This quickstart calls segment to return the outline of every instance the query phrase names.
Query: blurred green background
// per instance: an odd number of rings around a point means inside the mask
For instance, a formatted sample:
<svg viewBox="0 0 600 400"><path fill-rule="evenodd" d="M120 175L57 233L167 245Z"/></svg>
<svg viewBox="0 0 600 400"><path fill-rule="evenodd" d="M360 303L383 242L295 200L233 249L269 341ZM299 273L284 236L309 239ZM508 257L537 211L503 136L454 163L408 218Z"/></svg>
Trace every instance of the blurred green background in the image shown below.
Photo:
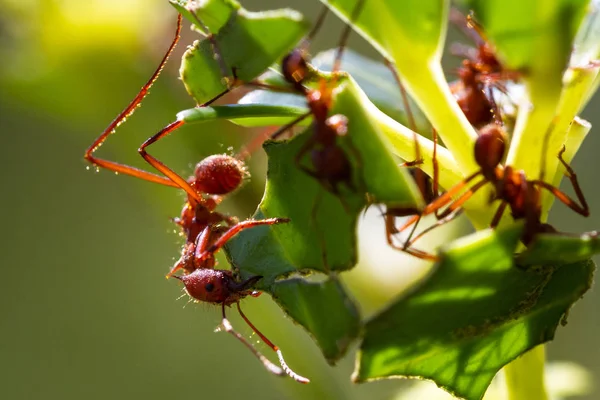
<svg viewBox="0 0 600 400"><path fill-rule="evenodd" d="M1 282L0 397L4 399L204 398L329 399L393 398L407 382L389 381L357 386L350 383L353 353L334 369L328 366L308 336L285 317L266 295L243 303L248 315L285 353L288 362L297 372L312 379L310 386L268 375L250 353L228 335L212 333L220 320L218 308L188 303L175 280L165 281L164 275L178 255L181 242L169 218L178 215L184 198L177 190L106 172L94 173L82 159L84 150L137 92L154 69L173 36L176 13L165 0L77 0L0 0L0 121L3 194L1 200L4 235L0 258L5 271ZM194 106L178 79L179 57L194 38L186 25L181 44L144 105L97 154L103 157L146 168L136 151L141 142L174 119L176 111ZM413 260L386 257L393 270L372 269L383 265L373 248L383 242L383 227L372 217L361 225L362 268L348 282L367 313L397 293L420 271ZM149 150L185 176L192 172L194 163L208 155L238 148L258 132L223 123L187 126ZM549 360L573 360L591 370L596 382L600 377L600 317L597 312L600 298L594 289L572 310L567 328L559 328L556 341L548 346ZM580 232L600 227L600 188L595 177L599 163L594 149L600 148L600 140L594 128L573 163L592 209L592 217L584 220L559 204L553 210L550 221L564 231ZM225 210L244 218L251 215L261 196L265 164L261 153L251 160L252 181L225 203ZM242 3L251 10L290 6L314 19L320 8L319 2L249 0ZM314 52L335 46L342 26L332 15L314 43ZM583 116L600 127L597 100L589 105ZM378 56L355 34L350 46L373 57ZM232 323L248 338L252 332L231 312ZM382 285L392 279L397 285Z"/></svg>

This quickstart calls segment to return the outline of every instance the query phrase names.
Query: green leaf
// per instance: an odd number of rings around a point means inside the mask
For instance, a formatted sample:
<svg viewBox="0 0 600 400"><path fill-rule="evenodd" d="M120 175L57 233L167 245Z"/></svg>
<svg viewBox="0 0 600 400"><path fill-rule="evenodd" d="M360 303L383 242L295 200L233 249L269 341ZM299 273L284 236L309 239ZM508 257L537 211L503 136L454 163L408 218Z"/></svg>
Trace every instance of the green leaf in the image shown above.
<svg viewBox="0 0 600 400"><path fill-rule="evenodd" d="M522 71L527 76L550 79L552 84L556 83L560 84L560 78L567 66L571 52L573 40L589 1L585 0L561 0L549 2L541 0L463 0L465 7L474 11L476 19L484 28L486 35L494 45L500 57L509 69Z"/></svg>
<svg viewBox="0 0 600 400"><path fill-rule="evenodd" d="M228 243L226 250L231 263L244 277L263 275L259 288L271 293L292 318L309 330L331 363L338 359L358 332L358 325L355 306L335 280L335 272L352 268L357 262L356 225L360 211L366 204L366 191L377 202L400 206L415 207L421 206L418 190L405 169L398 167L385 139L363 106L367 100L352 78L340 78L334 93L332 114L351 115L346 136L338 138L338 142L350 160L353 168L353 190L341 185L339 197L328 191L317 180L300 169L294 160L302 147L313 136L312 126L305 132L286 142L268 142L264 145L269 161L265 193L255 217L289 217L291 223L270 227L260 227L242 232ZM324 273L330 278L323 284L309 284L301 280L277 281L296 272L309 273L316 271ZM325 323L339 313L340 327L324 327ZM309 152L299 161L308 168L312 168Z"/></svg>
<svg viewBox="0 0 600 400"><path fill-rule="evenodd" d="M283 105L276 106L257 104L230 104L232 105L198 107L181 111L177 115L177 119L190 123L198 123L220 119L226 119L244 126L256 126L279 125L285 124L294 118L306 113L306 108Z"/></svg>
<svg viewBox="0 0 600 400"><path fill-rule="evenodd" d="M468 175L478 168L472 156L473 148L477 134L458 106L445 78L441 65L441 53L445 39L449 2L444 0L429 1L409 0L400 2L396 0L364 1L364 7L355 21L349 21L355 30L368 40L380 53L394 64L408 92L437 130L444 143L454 156L462 175ZM357 2L353 0L321 0L347 22Z"/></svg>
<svg viewBox="0 0 600 400"><path fill-rule="evenodd" d="M357 382L392 376L415 377L434 380L436 384L453 394L468 399L481 399L490 382L498 370L528 350L553 338L557 325L562 322L568 310L590 287L595 266L590 260L560 267L551 266L523 271L514 265L513 254L521 234L522 224L515 224L505 229L481 231L458 240L443 252L442 260L431 277L414 292L399 300L367 323L365 338L361 347L359 366L354 378Z"/></svg>
<svg viewBox="0 0 600 400"><path fill-rule="evenodd" d="M556 265L567 264L587 260L594 255L600 252L600 239L596 231L582 234L578 237L558 234L543 234L537 235L526 251L518 255L516 259L518 264L524 266L550 264Z"/></svg>
<svg viewBox="0 0 600 400"><path fill-rule="evenodd" d="M394 83L393 73L383 63L377 62L349 49L345 49L342 57L341 70L350 74L374 104L388 115L404 125L410 127L406 109L399 88ZM415 120L418 133L431 137L431 125L425 116L413 100L408 98L409 106ZM318 54L310 61L316 68L326 71L332 71L337 49L331 49Z"/></svg>
<svg viewBox="0 0 600 400"><path fill-rule="evenodd" d="M274 92L262 90L256 90L249 93L239 101L245 105L256 104L264 108L264 114L273 113L272 117L267 118L235 119L231 121L244 126L261 126L272 125L276 114L282 117L281 123L287 123L292 121L293 117L306 110L306 99L298 95L288 93ZM413 160L415 156L415 149L413 132L380 110L366 98L362 97L361 101L362 107L368 111L370 119L376 124L378 129L383 133L397 156L405 160ZM439 144L437 150L437 158L439 165L439 182L442 187L451 187L463 179L450 152ZM418 135L421 156L425 162L419 167L431 177L433 173L432 163L433 149L433 141ZM286 110L286 106L296 110L292 111ZM305 124L308 120L304 120L301 124ZM267 111L269 107L272 111Z"/></svg>
<svg viewBox="0 0 600 400"><path fill-rule="evenodd" d="M217 56L210 40L204 39L196 42L186 50L183 56L180 72L181 78L188 92L198 104L203 104L214 98L228 89L226 77L230 83L234 73L241 82L250 82L295 47L308 30L309 25L302 15L292 10L286 9L257 12L250 12L240 7L238 3L231 0L211 0L207 2L196 3L195 11L201 20L212 29L219 29L213 36L218 48ZM171 3L195 24L198 24L185 7L186 2L179 0Z"/></svg>
<svg viewBox="0 0 600 400"><path fill-rule="evenodd" d="M244 232L229 242L225 249L229 260L233 267L240 272L243 279L253 276L264 276L256 288L270 293L273 298L290 317L306 329L319 346L329 363L333 364L343 356L352 342L358 338L361 326L359 313L357 307L334 274L322 282L311 282L297 277L284 279L297 272L296 266L292 265L281 243L281 235L286 239L285 232L280 232L283 225L270 227L260 226ZM261 220L264 216L259 208L254 218Z"/></svg>
<svg viewBox="0 0 600 400"><path fill-rule="evenodd" d="M501 59L508 68L522 72L522 78L526 87L526 95L521 104L506 163L517 169L523 169L530 178L540 176L542 151L532 152L532 149L541 149L544 135L553 124L559 123L550 142L549 151L554 155L564 139L569 125L575 115L572 111L566 112L562 109L566 107L573 110L570 104L560 103L563 92L563 75L567 67L572 49L575 35L587 7L588 0L563 0L548 2L542 0L514 1L494 0L490 1L470 0L464 2L468 8L474 10L476 18L482 25L488 38L494 44ZM548 157L545 168L552 177L557 167L556 157ZM576 100L574 104L576 109L580 101ZM567 103L573 103L572 99Z"/></svg>
<svg viewBox="0 0 600 400"><path fill-rule="evenodd" d="M328 362L333 364L345 354L350 344L359 337L361 326L360 316L356 306L350 298L337 278L333 276L324 282L314 283L298 278L290 279L277 282L272 289L273 297L286 313L309 332L321 349Z"/></svg>

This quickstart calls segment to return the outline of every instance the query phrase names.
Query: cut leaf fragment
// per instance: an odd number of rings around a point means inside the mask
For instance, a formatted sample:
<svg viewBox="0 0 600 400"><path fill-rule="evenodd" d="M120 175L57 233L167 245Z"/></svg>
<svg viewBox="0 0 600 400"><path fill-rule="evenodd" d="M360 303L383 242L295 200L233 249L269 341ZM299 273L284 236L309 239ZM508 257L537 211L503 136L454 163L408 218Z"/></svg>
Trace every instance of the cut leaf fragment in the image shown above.
<svg viewBox="0 0 600 400"><path fill-rule="evenodd" d="M362 106L367 99L352 79L344 77L340 79L334 93L333 108L330 115L338 113L351 116L346 135L337 139L352 164L352 189L341 184L339 197L325 189L321 183L298 167L294 159L313 133L312 128L286 142L266 142L265 147L269 161L265 193L255 217L286 217L291 219L290 223L266 228L261 227L242 232L225 247L230 260L243 277L258 275L264 276L258 287L272 294L289 315L306 328L317 341L331 363L340 357L358 331L354 307L340 285L335 282L335 272L352 268L357 262L356 225L360 212L366 204L366 192L377 202L416 208L422 207L418 190L405 169L400 168L388 147L388 143ZM326 284L309 284L298 279L281 282L276 279L290 276L293 272L308 273L316 271L324 273L330 277ZM319 321L325 321L338 312L345 328L324 328ZM313 168L309 153L299 161L308 168ZM330 304L326 306L320 301L326 301ZM303 300L297 304L299 295Z"/></svg>
<svg viewBox="0 0 600 400"><path fill-rule="evenodd" d="M203 104L214 98L228 89L228 82L232 85L234 76L243 82L252 81L274 63L279 61L296 46L308 30L309 24L300 13L289 9L255 12L246 11L234 0L210 0L202 2L194 2L194 10L198 16L211 30L218 49L217 54L212 42L206 38L195 42L184 53L180 70L181 78L188 92L198 104ZM199 30L203 30L196 20L186 8L188 2L183 0L171 0L174 7L191 21Z"/></svg>
<svg viewBox="0 0 600 400"><path fill-rule="evenodd" d="M345 354L350 344L359 337L361 326L360 316L357 307L349 297L343 286L336 277L332 277L321 283L308 282L300 277L276 282L273 286L272 291L274 299L288 315L307 330L318 344L329 363L333 364Z"/></svg>
<svg viewBox="0 0 600 400"><path fill-rule="evenodd" d="M360 350L359 363L354 379L359 382L386 377L417 377L431 380L452 394L468 399L481 399L496 372L505 365L530 349L553 338L556 328L572 305L590 288L595 265L589 260L559 267L553 266L524 270L515 267L513 257L522 229L521 223L496 231L481 231L456 241L442 253L442 260L433 275L419 288L367 323L365 338Z"/></svg>

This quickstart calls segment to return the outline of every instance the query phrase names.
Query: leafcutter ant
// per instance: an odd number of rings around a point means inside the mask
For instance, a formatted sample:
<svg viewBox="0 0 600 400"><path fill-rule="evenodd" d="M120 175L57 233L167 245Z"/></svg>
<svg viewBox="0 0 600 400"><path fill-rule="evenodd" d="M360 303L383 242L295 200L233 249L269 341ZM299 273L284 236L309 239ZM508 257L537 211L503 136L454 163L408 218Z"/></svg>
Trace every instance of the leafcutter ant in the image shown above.
<svg viewBox="0 0 600 400"><path fill-rule="evenodd" d="M339 197L340 192L339 185L344 185L353 192L357 189L353 180L353 170L351 161L338 142L338 138L347 135L348 119L345 115L338 114L329 116L332 105L334 87L337 80L343 51L351 30L352 25L348 24L342 34L333 66L332 83L321 78L318 89L308 89L305 84L310 74L310 69L307 59L307 49L308 45L322 24L328 10L325 5L316 24L302 44L286 56L282 61L282 73L287 82L293 87L295 91L305 96L309 111L302 115L272 134L271 138L275 139L312 114L314 120L312 126L310 138L306 141L295 157L294 161L298 167L307 174L316 179L325 189ZM356 20L365 1L359 0L354 8L350 21ZM306 166L301 162L306 154L310 154L311 166ZM359 161L358 151L352 147L352 143L348 140L348 146L352 149Z"/></svg>
<svg viewBox="0 0 600 400"><path fill-rule="evenodd" d="M537 234L558 232L551 225L541 222L542 204L542 189L546 190L578 214L587 217L589 213L589 208L578 182L576 174L562 156L565 150L564 144L558 154L558 158L565 170L565 174L569 179L575 191L578 202L572 199L559 189L544 181L544 167L541 170L539 179L531 180L527 179L524 171L501 165L506 147L506 136L501 127L493 123L482 128L475 144L474 153L475 159L480 169L467 177L424 208L423 215L427 215L442 209L447 206L440 214L440 218L447 220L453 218L465 202L487 183L491 183L494 188L494 196L492 200L500 200L500 204L492 219L490 226L494 228L498 225L507 206L510 207L512 217L516 220L524 220L525 224L521 239L525 245L529 245ZM552 131L552 124L544 138L544 144L542 148L542 166L546 165L545 161L549 133ZM420 238L430 229L428 228L411 240L411 244ZM468 186L481 175L482 179L473 185ZM466 189L464 193L454 200L452 199Z"/></svg>
<svg viewBox="0 0 600 400"><path fill-rule="evenodd" d="M500 123L493 91L495 89L507 95L507 90L503 82L519 80L519 72L507 70L498 59L493 47L486 38L482 28L474 19L472 15L465 16L456 9L452 9L450 16L451 20L474 42L476 47L472 47L454 44L451 51L456 55L465 57L457 71L459 80L451 85L451 89L456 99L458 104L470 123L477 129L495 121Z"/></svg>
<svg viewBox="0 0 600 400"><path fill-rule="evenodd" d="M241 184L246 173L242 162L230 156L224 155L216 155L207 157L196 166L194 176L187 180L175 173L164 164L146 152L145 148L168 134L182 125L183 121L173 122L142 144L139 151L143 158L166 176L158 175L126 165L98 158L93 155L115 129L129 117L141 103L160 74L179 39L183 17L179 15L174 39L157 68L133 100L86 150L84 158L95 166L132 176L148 181L182 189L187 193L188 197L181 216L176 221L182 228L186 236L186 242L180 259L172 269L168 276L181 269L187 274L176 277L185 284L188 293L196 300L221 305L223 318L222 323L225 330L230 333L248 347L270 372L279 375L286 374L301 383L308 383L307 379L296 374L287 366L279 349L261 333L254 326L243 313L238 302L248 295L259 295L250 288L262 278L256 276L239 283L230 270L214 270L215 263L214 254L230 239L242 230L261 225L271 225L288 222L286 218L272 218L261 220L248 220L239 222L235 219L214 211L224 195L233 191ZM278 356L283 369L274 365L237 332L232 327L225 314L225 307L235 303L241 316L249 325ZM203 257L197 257L202 253Z"/></svg>

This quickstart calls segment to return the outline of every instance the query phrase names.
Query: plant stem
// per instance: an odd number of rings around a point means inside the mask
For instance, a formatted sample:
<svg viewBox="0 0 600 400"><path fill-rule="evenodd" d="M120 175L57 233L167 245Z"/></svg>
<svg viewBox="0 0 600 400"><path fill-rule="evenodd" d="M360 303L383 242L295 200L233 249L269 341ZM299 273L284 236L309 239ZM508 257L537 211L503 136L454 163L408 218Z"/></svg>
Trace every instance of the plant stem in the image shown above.
<svg viewBox="0 0 600 400"><path fill-rule="evenodd" d="M504 369L506 380L508 396L508 400L547 400L548 396L546 390L544 380L544 373L545 351L544 345L540 345L531 350L507 365Z"/></svg>

